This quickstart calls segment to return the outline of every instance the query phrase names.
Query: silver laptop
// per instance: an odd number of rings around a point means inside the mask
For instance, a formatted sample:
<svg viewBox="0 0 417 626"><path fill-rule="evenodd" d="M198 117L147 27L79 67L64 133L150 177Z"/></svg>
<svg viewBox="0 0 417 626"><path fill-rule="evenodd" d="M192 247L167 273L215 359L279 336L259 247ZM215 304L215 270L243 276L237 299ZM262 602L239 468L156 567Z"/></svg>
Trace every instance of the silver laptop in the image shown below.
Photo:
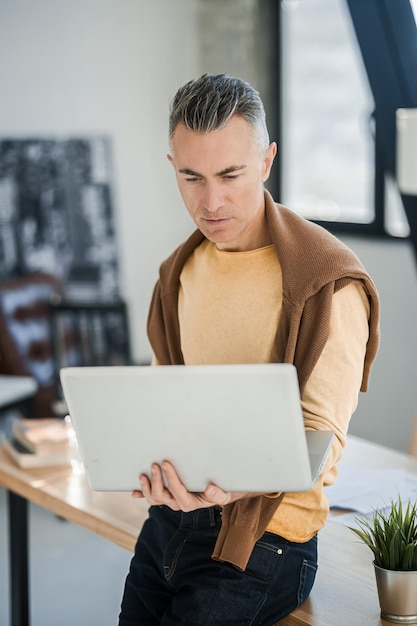
<svg viewBox="0 0 417 626"><path fill-rule="evenodd" d="M90 487L98 491L130 491L139 487L139 473L149 474L152 463L167 460L173 463L182 481L190 491L203 491L210 482L227 491L268 492L285 491L309 491L318 477L333 436L331 431L305 431L304 427L296 368L288 364L254 364L248 365L145 366L79 367L62 368L60 374L64 395L77 437L82 461Z"/></svg>

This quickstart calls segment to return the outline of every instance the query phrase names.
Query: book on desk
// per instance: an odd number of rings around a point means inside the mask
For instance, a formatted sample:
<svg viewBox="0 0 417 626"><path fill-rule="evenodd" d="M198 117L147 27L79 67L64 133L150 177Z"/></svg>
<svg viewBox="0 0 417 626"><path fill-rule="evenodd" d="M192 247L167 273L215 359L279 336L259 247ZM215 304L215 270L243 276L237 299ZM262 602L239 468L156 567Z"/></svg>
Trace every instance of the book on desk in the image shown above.
<svg viewBox="0 0 417 626"><path fill-rule="evenodd" d="M12 435L3 439L3 446L6 451L20 467L28 468L71 464L71 451L69 439L69 425L61 418L38 418L34 419L16 418L12 424Z"/></svg>

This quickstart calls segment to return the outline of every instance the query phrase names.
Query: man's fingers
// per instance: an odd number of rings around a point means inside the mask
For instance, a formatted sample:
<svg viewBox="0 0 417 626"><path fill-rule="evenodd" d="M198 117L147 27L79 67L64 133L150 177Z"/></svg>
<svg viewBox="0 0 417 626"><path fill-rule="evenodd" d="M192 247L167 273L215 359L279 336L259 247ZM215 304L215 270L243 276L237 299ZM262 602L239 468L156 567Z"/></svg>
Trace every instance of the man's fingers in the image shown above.
<svg viewBox="0 0 417 626"><path fill-rule="evenodd" d="M186 491L186 488L180 480L176 471L170 462L164 460L162 464L162 469L165 475L169 490L172 492L175 491Z"/></svg>
<svg viewBox="0 0 417 626"><path fill-rule="evenodd" d="M137 495L133 492L133 497L144 497L150 505L166 505L174 510L178 510L179 508L173 496L164 484L163 474L160 466L154 463L151 467L150 480L146 474L141 474L139 478L140 484L140 489L136 493L142 495Z"/></svg>
<svg viewBox="0 0 417 626"><path fill-rule="evenodd" d="M204 508L215 505L221 505L223 506L236 499L236 494L226 492L215 485L209 485L203 493L191 493L181 481L173 465L169 461L164 461L160 467L157 463L152 465L150 478L145 475L140 475L140 489L133 492L132 495L136 498L145 498L150 505L166 505L175 510L191 511L200 508Z"/></svg>
<svg viewBox="0 0 417 626"><path fill-rule="evenodd" d="M184 511L193 510L197 508L194 494L190 493L181 481L177 473L172 464L165 460L162 464L162 468L166 479L169 491L173 498L178 504L180 509Z"/></svg>

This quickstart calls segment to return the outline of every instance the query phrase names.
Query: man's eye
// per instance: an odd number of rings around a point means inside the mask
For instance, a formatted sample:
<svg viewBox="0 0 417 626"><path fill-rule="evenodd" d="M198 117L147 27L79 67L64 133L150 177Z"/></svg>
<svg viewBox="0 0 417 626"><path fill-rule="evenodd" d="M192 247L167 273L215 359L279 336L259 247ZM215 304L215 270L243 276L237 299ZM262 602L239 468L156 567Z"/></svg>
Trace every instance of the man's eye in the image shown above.
<svg viewBox="0 0 417 626"><path fill-rule="evenodd" d="M226 180L233 180L238 178L238 175L237 174L233 175L231 174L229 175L225 175L224 178Z"/></svg>
<svg viewBox="0 0 417 626"><path fill-rule="evenodd" d="M200 179L197 177L187 177L185 178L186 182L196 182Z"/></svg>

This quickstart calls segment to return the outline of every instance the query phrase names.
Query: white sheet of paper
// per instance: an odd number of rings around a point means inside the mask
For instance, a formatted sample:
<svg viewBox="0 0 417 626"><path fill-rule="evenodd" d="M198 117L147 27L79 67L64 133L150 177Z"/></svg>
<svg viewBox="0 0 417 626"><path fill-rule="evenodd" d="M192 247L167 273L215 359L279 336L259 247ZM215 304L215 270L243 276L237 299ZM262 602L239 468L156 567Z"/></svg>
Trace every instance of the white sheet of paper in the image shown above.
<svg viewBox="0 0 417 626"><path fill-rule="evenodd" d="M325 491L332 509L343 509L358 514L372 514L375 508L386 508L392 499L396 500L400 496L403 502L417 500L417 475L401 469L385 468L359 468L341 467L338 479L334 485L327 487ZM343 515L331 517L332 521L343 523Z"/></svg>

